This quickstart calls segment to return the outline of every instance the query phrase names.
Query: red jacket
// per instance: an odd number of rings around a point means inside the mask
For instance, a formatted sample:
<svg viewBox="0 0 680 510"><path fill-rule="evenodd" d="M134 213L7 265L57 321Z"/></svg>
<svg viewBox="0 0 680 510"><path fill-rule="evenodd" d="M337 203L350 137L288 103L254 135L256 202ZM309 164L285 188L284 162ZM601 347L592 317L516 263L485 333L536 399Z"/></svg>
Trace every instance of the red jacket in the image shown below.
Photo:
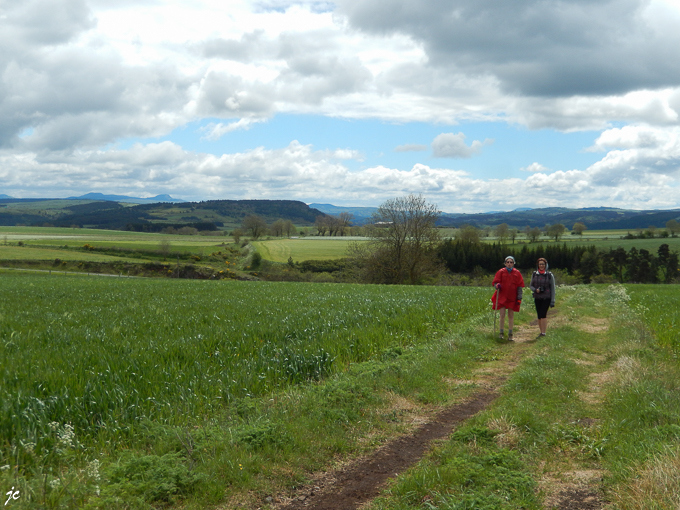
<svg viewBox="0 0 680 510"><path fill-rule="evenodd" d="M513 310L519 312L520 308L520 304L522 297L522 289L525 285L520 271L514 268L509 273L506 268L501 268L495 275L493 283L494 288L499 282L501 285L500 293L498 296L498 303L496 302L498 291L495 292L491 298L494 310L504 308Z"/></svg>

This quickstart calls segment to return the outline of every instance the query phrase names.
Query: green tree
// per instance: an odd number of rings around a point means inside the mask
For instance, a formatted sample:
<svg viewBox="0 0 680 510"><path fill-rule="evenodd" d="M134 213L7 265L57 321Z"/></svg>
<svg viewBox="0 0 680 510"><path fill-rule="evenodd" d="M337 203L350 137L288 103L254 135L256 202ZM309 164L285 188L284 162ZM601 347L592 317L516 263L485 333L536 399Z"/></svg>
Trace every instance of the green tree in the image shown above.
<svg viewBox="0 0 680 510"><path fill-rule="evenodd" d="M249 215L244 218L243 222L243 226L246 231L250 232L250 234L253 239L257 239L263 235L264 235L267 229L267 225L265 221L261 216L257 215Z"/></svg>
<svg viewBox="0 0 680 510"><path fill-rule="evenodd" d="M537 227L534 227L527 230L526 234L529 239L531 243L535 242L539 239L541 234L541 230Z"/></svg>
<svg viewBox="0 0 680 510"><path fill-rule="evenodd" d="M284 231L284 220L282 219L277 219L270 227L270 231L273 236L277 237L281 237Z"/></svg>
<svg viewBox="0 0 680 510"><path fill-rule="evenodd" d="M503 223L495 227L494 232L495 232L495 236L503 243L508 239L509 235L509 227L507 223Z"/></svg>
<svg viewBox="0 0 680 510"><path fill-rule="evenodd" d="M586 225L581 222L577 222L572 226L572 231L577 235L582 235L585 230L587 229Z"/></svg>
<svg viewBox="0 0 680 510"><path fill-rule="evenodd" d="M675 237L680 231L680 224L677 220L673 219L670 219L666 224L666 228L670 231L671 235Z"/></svg>
<svg viewBox="0 0 680 510"><path fill-rule="evenodd" d="M242 236L243 236L243 231L239 228L237 228L233 230L231 235L232 235L233 238L235 243L237 244L239 243Z"/></svg>
<svg viewBox="0 0 680 510"><path fill-rule="evenodd" d="M455 235L455 239L464 242L475 243L479 243L481 240L481 234L478 229L471 225L462 225L457 231Z"/></svg>
<svg viewBox="0 0 680 510"><path fill-rule="evenodd" d="M563 224L554 224L547 227L546 232L548 236L554 238L556 242L560 240L559 239L564 233L566 229Z"/></svg>

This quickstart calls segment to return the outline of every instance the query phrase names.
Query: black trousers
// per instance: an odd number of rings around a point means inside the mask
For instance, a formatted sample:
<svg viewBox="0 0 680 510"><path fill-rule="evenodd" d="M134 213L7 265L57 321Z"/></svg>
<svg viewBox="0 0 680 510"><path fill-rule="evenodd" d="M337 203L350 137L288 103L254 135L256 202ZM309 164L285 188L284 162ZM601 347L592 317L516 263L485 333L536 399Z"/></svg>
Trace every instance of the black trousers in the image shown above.
<svg viewBox="0 0 680 510"><path fill-rule="evenodd" d="M547 313L550 306L550 299L534 299L535 303L538 319L543 319L547 317Z"/></svg>

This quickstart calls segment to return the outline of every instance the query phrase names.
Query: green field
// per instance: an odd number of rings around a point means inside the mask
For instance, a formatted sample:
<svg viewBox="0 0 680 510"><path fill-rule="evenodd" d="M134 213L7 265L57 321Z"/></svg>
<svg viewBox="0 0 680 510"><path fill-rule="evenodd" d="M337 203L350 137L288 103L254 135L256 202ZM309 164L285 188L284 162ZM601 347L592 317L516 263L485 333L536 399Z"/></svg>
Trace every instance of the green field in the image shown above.
<svg viewBox="0 0 680 510"><path fill-rule="evenodd" d="M291 258L296 262L308 260L328 260L340 258L347 256L347 249L351 242L363 242L366 238L328 237L307 237L296 239L275 239L252 242L253 246L260 252L263 258L275 262L286 262Z"/></svg>
<svg viewBox="0 0 680 510"><path fill-rule="evenodd" d="M57 259L71 261L88 261L95 262L118 261L138 263L148 261L151 254L153 259L160 258L161 250L167 258L172 259L174 254L192 254L203 257L221 249L225 243L230 243L231 239L224 236L189 236L107 230L40 227L0 227L0 260L26 260L31 261L40 260L47 261ZM110 252L104 253L82 249L86 245Z"/></svg>
<svg viewBox="0 0 680 510"><path fill-rule="evenodd" d="M503 345L493 338L489 288L393 286L81 277L0 273L0 475L0 484L20 490L21 497L10 508L150 509L155 508L274 508L270 497L293 490L334 465L375 450L387 440L411 432L414 422L453 402L463 402L505 363L514 368L496 401L449 438L432 447L419 464L399 476L370 508L376 510L400 508L452 508L462 500L471 508L545 508L540 481L589 470L598 473L597 491L611 498L641 498L628 488L645 476L645 462L671 464L680 445L676 319L680 296L677 286L651 285L559 287L557 315L550 320L548 339ZM516 317L517 328L534 332L532 306L528 303ZM630 508L675 508L654 503L669 497L662 494ZM591 390L592 381L597 381L598 401L581 398ZM680 488L677 468L663 482Z"/></svg>
<svg viewBox="0 0 680 510"><path fill-rule="evenodd" d="M150 279L95 279L76 276L24 275L0 274L0 359L6 360L0 365L0 466L11 466L25 494L39 489L46 480L55 485L71 483L78 487L80 504L95 492L95 480L82 474L95 460L113 468L121 452L144 449L151 431L193 429L255 399L289 387L342 373L354 365L417 345L427 338L438 338L452 326L488 309L487 289L400 287ZM55 501L64 496L50 491Z"/></svg>

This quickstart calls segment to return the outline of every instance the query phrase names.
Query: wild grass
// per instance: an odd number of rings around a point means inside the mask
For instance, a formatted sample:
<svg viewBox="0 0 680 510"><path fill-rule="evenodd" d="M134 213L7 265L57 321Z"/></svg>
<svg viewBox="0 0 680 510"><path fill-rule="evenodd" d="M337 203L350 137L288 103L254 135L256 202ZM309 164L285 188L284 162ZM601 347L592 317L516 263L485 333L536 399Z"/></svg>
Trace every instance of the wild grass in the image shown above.
<svg viewBox="0 0 680 510"><path fill-rule="evenodd" d="M330 260L345 257L347 256L347 249L350 243L357 242L357 239L340 238L313 238L291 239L274 239L254 242L253 245L262 255L264 259L276 262L286 262L291 258L296 262L308 260Z"/></svg>
<svg viewBox="0 0 680 510"><path fill-rule="evenodd" d="M680 385L680 368L672 349L652 335L646 326L664 315L665 306L659 307L662 313L652 315L638 303L648 298L659 286L566 286L560 289L560 328L550 327L548 337L536 343L505 385L501 395L490 408L471 419L417 466L401 476L370 509L441 508L551 508L575 503L572 495L579 493L598 499L603 507L615 509L677 508L680 482L677 457L680 446L680 401L676 398ZM671 287L668 294L661 292L660 299L672 305L679 292ZM596 329L589 327L589 320L609 320L610 328Z"/></svg>
<svg viewBox="0 0 680 510"><path fill-rule="evenodd" d="M310 468L339 452L358 448L349 430L363 430L363 423L386 421L379 414L367 421L376 399L371 390L375 377L384 378L384 392L401 392L405 386L419 386L415 398L424 405L442 399L443 383L429 380L431 375L410 358L410 351L424 352L434 367L439 353L425 348L453 327L480 314L487 316L488 293L468 289L119 279L115 281L70 277L6 275L0 281L0 357L5 360L0 369L0 467L6 466L1 479L12 478L27 502L78 508L90 499L103 508L141 507L199 491L201 501L223 499L225 483L236 491L268 486L259 474L263 469L270 474L281 463ZM166 489L157 494L134 476L141 471ZM328 383L305 391L295 389L331 377ZM98 474L90 476L87 466L100 462ZM211 481L202 477L205 472L216 473Z"/></svg>

